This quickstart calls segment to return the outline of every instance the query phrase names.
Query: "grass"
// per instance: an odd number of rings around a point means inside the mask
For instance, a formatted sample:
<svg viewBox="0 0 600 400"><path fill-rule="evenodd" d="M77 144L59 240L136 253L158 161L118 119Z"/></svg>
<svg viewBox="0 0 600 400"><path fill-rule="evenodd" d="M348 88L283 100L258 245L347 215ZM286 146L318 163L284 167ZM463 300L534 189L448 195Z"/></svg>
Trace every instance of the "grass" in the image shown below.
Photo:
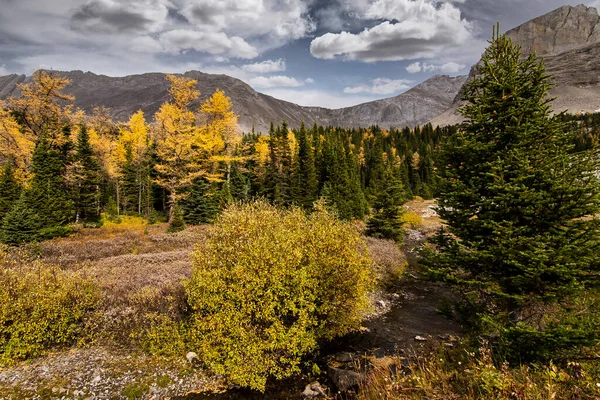
<svg viewBox="0 0 600 400"><path fill-rule="evenodd" d="M491 350L485 345L476 352L470 352L459 346L455 349L443 349L425 356L413 357L408 363L401 357L393 357L381 365L373 366L359 392L358 400L408 400L412 399L449 400L459 399L464 400L487 399L503 400L524 399L532 400L553 399L600 399L600 365L596 363L571 363L560 366L554 364L512 367L505 363L494 360Z"/></svg>

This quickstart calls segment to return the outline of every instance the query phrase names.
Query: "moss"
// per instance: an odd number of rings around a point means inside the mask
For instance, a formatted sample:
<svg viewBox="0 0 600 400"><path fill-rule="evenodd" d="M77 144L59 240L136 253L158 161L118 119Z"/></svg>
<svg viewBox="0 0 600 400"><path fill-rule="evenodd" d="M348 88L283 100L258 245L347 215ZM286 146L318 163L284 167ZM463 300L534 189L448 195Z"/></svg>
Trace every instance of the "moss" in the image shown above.
<svg viewBox="0 0 600 400"><path fill-rule="evenodd" d="M121 395L130 400L140 399L148 392L149 388L148 384L136 382L138 383L129 384L121 390Z"/></svg>

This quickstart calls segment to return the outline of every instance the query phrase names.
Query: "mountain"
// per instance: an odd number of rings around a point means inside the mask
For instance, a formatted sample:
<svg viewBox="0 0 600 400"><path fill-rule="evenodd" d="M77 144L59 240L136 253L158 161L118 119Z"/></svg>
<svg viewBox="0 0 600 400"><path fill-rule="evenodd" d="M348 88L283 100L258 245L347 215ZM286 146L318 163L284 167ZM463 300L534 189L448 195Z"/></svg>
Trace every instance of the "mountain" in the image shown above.
<svg viewBox="0 0 600 400"><path fill-rule="evenodd" d="M257 92L242 81L225 75L216 75L193 71L182 74L186 77L197 80L202 102L218 88L223 90L232 99L234 110L239 116L240 129L248 132L254 124L257 131L267 132L271 121L278 123L285 120L293 127L299 126L302 120L309 124L316 122L322 125L332 125L346 127L362 127L376 124L386 128L422 125L448 108L464 83L466 77L436 76L398 96L346 108L333 110L319 107L304 107ZM121 77L110 77L89 72L73 71L58 73L72 81L65 91L75 95L75 105L88 112L97 106L109 107L112 118L117 121L125 121L139 109L143 110L149 120L167 98L169 86L164 73L151 73ZM0 99L19 94L16 84L30 81L31 77L23 75L0 76Z"/></svg>
<svg viewBox="0 0 600 400"><path fill-rule="evenodd" d="M600 111L600 40L600 17L596 8L581 5L577 6L564 6L542 16L527 22L505 33L520 46L525 57L533 52L543 58L548 73L553 76L554 87L550 92L550 96L555 98L552 107L555 112L568 111L573 114ZM435 125L448 125L462 122L463 118L456 110L463 104L459 94L449 109L431 121ZM474 75L476 69L472 68L470 78Z"/></svg>

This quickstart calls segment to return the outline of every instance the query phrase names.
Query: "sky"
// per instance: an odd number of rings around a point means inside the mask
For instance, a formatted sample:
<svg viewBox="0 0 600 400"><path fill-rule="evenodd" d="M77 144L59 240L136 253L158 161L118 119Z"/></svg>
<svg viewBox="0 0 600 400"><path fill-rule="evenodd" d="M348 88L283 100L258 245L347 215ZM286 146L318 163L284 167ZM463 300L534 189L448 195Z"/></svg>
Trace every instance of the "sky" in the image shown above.
<svg viewBox="0 0 600 400"><path fill-rule="evenodd" d="M566 4L577 5L564 0L0 0L0 76L12 73L30 74L40 68L59 70L79 70L112 76L121 76L150 72L178 73L193 70L228 75L241 79L258 91L302 105L338 108L399 94L436 74L458 75L467 74L470 68L481 56L495 22L500 22L504 31ZM600 0L583 0L584 4L600 8Z"/></svg>

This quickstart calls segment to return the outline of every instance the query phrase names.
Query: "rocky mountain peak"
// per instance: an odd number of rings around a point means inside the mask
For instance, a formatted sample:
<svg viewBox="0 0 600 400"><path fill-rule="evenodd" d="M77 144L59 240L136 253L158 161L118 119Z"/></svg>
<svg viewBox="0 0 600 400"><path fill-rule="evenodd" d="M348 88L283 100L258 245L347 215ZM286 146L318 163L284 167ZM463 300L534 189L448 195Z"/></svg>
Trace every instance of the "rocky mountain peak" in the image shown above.
<svg viewBox="0 0 600 400"><path fill-rule="evenodd" d="M535 52L539 55L555 55L587 45L600 42L600 17L596 8L583 5L576 6L563 6L549 13L531 20L507 32L508 36L521 46L524 54L529 54Z"/></svg>

